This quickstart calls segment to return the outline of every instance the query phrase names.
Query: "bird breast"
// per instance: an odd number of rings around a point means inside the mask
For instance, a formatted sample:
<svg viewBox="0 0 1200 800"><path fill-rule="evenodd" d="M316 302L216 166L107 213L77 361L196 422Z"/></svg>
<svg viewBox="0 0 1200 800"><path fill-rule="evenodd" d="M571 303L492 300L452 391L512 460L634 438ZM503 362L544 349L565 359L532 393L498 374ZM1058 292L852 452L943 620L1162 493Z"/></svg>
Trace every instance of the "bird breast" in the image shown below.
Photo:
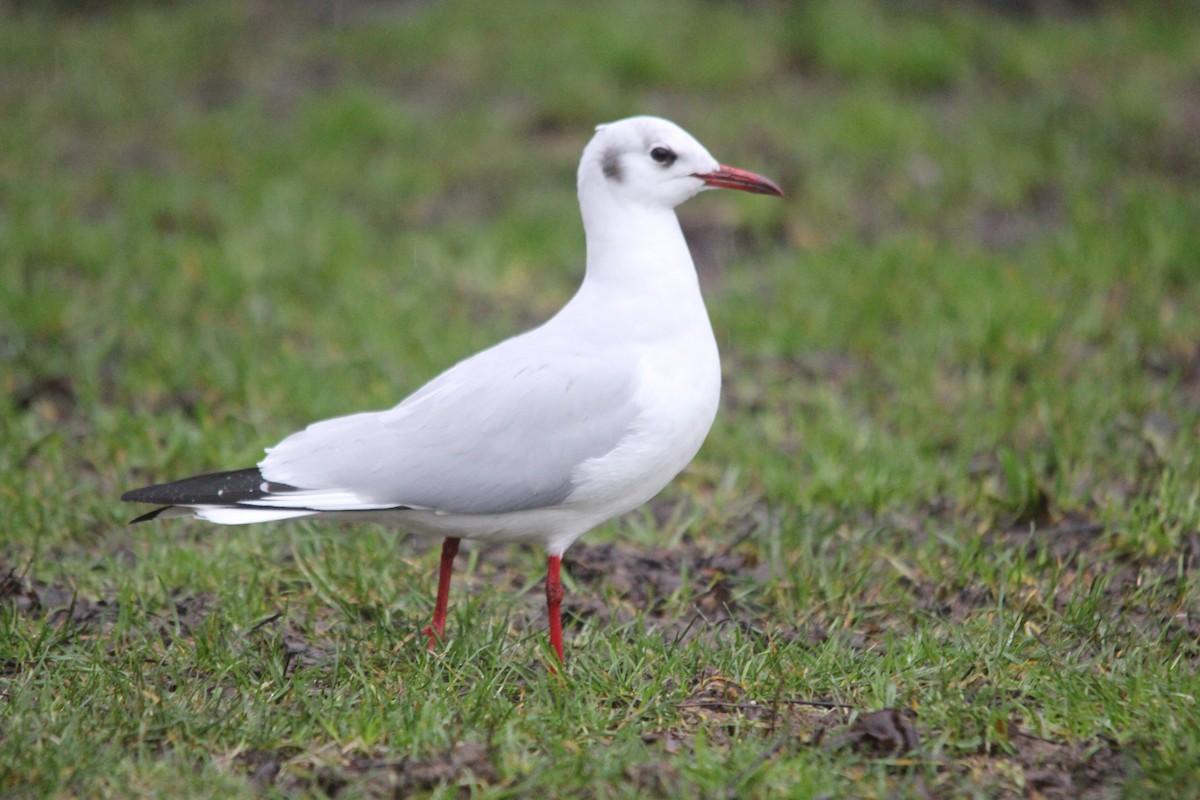
<svg viewBox="0 0 1200 800"><path fill-rule="evenodd" d="M573 482L580 488L566 501L603 508L607 516L614 516L639 506L655 495L687 466L701 446L713 423L719 402L721 381L719 356L715 340L705 317L703 331L682 332L675 341L642 350L636 367L635 402L641 410L626 435L612 451L582 463L576 468Z"/></svg>

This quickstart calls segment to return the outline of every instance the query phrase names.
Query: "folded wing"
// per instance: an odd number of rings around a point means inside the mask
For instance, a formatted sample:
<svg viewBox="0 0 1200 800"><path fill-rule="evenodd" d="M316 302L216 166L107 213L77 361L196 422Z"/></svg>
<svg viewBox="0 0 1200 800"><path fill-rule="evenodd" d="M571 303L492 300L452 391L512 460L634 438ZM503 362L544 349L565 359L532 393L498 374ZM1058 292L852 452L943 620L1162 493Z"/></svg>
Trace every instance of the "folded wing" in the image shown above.
<svg viewBox="0 0 1200 800"><path fill-rule="evenodd" d="M348 510L405 507L469 514L493 514L555 505L571 494L576 466L613 450L631 428L640 410L635 401L633 364L612 362L599 355L547 351L533 358L509 359L511 340L455 366L390 411L354 414L317 423L271 447L259 468L266 482L291 486L294 490L252 500L256 507Z"/></svg>

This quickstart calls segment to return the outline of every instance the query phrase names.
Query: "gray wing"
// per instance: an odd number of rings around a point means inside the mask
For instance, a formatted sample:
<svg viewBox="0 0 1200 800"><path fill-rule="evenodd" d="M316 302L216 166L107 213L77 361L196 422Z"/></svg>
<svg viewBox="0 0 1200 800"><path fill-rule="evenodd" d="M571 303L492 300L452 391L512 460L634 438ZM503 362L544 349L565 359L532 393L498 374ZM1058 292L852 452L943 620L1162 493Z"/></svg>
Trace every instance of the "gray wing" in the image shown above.
<svg viewBox="0 0 1200 800"><path fill-rule="evenodd" d="M324 499L329 510L347 510L404 506L460 513L498 513L555 505L573 491L572 473L581 462L611 452L630 429L640 410L634 398L634 363L600 355L563 352L541 340L542 347L514 346L518 340L509 340L456 365L391 410L347 416L319 422L271 447L259 466L266 479L311 491L297 493L296 500L312 506Z"/></svg>

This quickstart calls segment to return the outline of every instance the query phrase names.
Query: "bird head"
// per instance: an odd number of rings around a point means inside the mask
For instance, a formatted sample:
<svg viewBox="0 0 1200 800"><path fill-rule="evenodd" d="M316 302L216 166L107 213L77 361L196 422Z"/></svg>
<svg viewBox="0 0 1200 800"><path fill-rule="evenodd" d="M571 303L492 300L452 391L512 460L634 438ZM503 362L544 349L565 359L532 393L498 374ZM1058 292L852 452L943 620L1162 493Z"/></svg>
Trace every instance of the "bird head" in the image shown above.
<svg viewBox="0 0 1200 800"><path fill-rule="evenodd" d="M592 140L585 149L578 176L580 194L602 193L625 205L641 205L663 208L673 208L701 191L710 188L728 188L755 193L782 196L782 191L770 180L754 173L722 165L694 138L676 124L658 117L638 116L598 126Z"/></svg>

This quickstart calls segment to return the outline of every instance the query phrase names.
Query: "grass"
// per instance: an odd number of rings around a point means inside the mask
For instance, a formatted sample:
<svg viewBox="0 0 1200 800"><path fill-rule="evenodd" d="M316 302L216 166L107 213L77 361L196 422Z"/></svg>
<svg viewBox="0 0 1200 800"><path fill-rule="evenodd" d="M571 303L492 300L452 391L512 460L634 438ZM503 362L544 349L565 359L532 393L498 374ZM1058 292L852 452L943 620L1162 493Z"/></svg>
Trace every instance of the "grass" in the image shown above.
<svg viewBox="0 0 1200 800"><path fill-rule="evenodd" d="M1102 5L1090 11L1008 14L971 4L889 4L860 1L797 4L621 3L605 7L337 4L18 4L0 9L0 574L0 791L7 796L654 796L1055 797L1188 796L1200 761L1200 592L1196 589L1200 533L1200 193L1200 23L1185 3ZM548 674L540 597L543 555L523 548L470 549L459 562L447 647L429 657L417 633L431 611L436 548L380 528L299 524L227 529L186 521L130 527L120 491L147 482L256 462L263 448L312 419L388 405L460 357L546 318L572 293L583 265L572 175L592 125L637 112L676 118L723 160L771 175L789 191L786 201L708 195L682 208L725 359L724 409L697 462L646 509L603 526L567 553L568 667ZM899 709L921 738L907 751L865 731L880 709Z"/></svg>

